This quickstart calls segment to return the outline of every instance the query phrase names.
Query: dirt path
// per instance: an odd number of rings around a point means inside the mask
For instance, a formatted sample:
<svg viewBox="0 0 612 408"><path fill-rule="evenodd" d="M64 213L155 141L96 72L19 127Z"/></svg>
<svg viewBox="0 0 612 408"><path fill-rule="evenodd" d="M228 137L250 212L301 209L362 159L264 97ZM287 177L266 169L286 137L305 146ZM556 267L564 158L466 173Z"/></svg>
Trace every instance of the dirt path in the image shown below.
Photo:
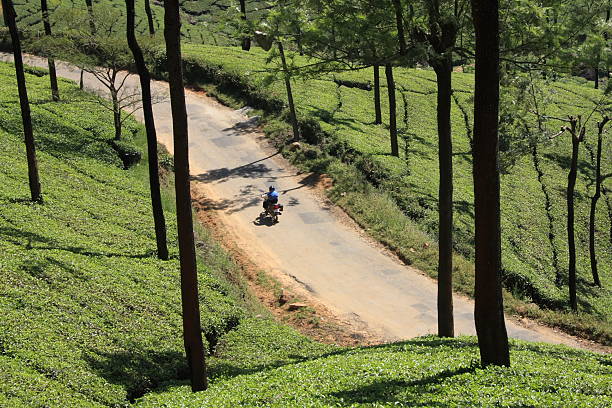
<svg viewBox="0 0 612 408"><path fill-rule="evenodd" d="M274 276L284 284L292 285L323 304L342 320L380 334L385 340L395 340L436 333L436 284L417 270L400 263L393 257L386 254L336 214L313 190L311 176L298 174L262 142L263 136L244 127L247 117L201 94L187 90L186 99L189 118L191 174L202 194L200 206L216 212L227 235L254 263ZM525 340L567 344L576 347L589 347L587 343L539 325L521 323L508 319L507 326L509 336ZM260 195L272 183L280 192L285 212L277 226L257 221L261 208ZM473 302L463 296L454 295L455 333L474 335ZM159 140L172 152L171 117L169 100L153 105ZM58 75L78 81L79 71L64 64L58 64ZM93 76L86 74L84 80L86 88L100 92L100 86ZM27 57L25 63L45 67L46 61L35 57ZM167 92L167 83L155 81L153 89L161 93ZM127 79L130 86L137 86L137 76ZM0 60L10 60L6 54L0 54Z"/></svg>

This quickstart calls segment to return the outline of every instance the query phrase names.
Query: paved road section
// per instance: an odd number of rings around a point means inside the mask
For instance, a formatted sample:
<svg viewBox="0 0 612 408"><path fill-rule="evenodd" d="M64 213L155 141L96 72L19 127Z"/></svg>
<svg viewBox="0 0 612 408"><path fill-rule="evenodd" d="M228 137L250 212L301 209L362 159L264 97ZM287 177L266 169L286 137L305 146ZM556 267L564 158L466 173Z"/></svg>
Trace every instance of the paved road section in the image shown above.
<svg viewBox="0 0 612 408"><path fill-rule="evenodd" d="M187 91L186 100L189 119L191 172L194 179L203 184L207 198L206 205L217 211L229 234L250 257L274 273L289 277L303 287L341 318L362 323L390 340L404 339L437 332L436 283L414 269L401 264L370 243L359 233L342 221L319 200L303 178L257 141L259 134L246 131L247 117L240 112L232 110L201 94ZM528 329L512 321L507 321L509 336L526 340L579 345L574 341L547 328L537 327ZM261 195L271 183L280 191L285 210L278 225L257 221L261 210ZM474 335L473 302L461 296L454 296L455 333ZM172 152L172 128L169 99L153 106L160 141ZM58 64L58 76L79 81L79 71L65 64ZM86 89L102 92L101 86L91 74L85 74L84 81ZM26 57L26 64L46 67L45 59ZM167 83L155 82L153 88L159 94L167 93ZM138 76L133 76L126 81L130 87L138 87ZM2 53L0 60L10 60L10 56Z"/></svg>

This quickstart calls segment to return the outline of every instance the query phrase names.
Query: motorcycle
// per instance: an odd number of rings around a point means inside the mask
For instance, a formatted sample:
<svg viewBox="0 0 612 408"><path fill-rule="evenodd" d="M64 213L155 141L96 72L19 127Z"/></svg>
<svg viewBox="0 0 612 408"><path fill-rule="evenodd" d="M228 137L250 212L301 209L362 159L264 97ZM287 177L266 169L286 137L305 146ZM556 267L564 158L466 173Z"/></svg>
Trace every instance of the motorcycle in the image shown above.
<svg viewBox="0 0 612 408"><path fill-rule="evenodd" d="M279 222L278 216L279 217L284 209L283 205L276 203L272 204L270 203L265 208L264 212L260 213L261 220L267 216L271 219L274 224ZM262 197L267 200L267 194L263 194Z"/></svg>

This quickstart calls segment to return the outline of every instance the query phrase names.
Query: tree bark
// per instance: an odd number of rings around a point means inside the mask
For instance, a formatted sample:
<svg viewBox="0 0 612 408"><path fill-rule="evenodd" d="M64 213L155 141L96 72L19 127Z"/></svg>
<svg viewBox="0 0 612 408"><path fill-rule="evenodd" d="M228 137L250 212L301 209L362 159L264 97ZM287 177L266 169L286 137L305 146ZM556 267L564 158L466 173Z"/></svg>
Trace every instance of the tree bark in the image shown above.
<svg viewBox="0 0 612 408"><path fill-rule="evenodd" d="M610 118L606 116L597 124L598 128L598 135L596 157L595 193L591 200L589 223L589 246L591 270L594 282L597 286L602 287L598 272L595 242L595 231L596 211L597 203L601 195L601 160L602 148L603 130Z"/></svg>
<svg viewBox="0 0 612 408"><path fill-rule="evenodd" d="M451 111L451 105L452 79L451 75L452 67L451 54L449 52L439 58L434 67L437 78L437 112L439 167L439 200L438 204L439 220L439 250L438 273L438 294L437 298L438 318L438 336L443 337L454 337L454 329L452 287L453 211L453 179L451 123L450 119Z"/></svg>
<svg viewBox="0 0 612 408"><path fill-rule="evenodd" d="M149 33L152 37L155 33L153 15L150 4L150 0L145 0L145 5L144 3L145 8L145 12L147 16L148 25ZM138 48L140 49L139 45Z"/></svg>
<svg viewBox="0 0 612 408"><path fill-rule="evenodd" d="M121 111L119 104L117 91L111 88L110 91L112 103L113 111L114 128L115 132L114 140L119 141L121 138L122 134Z"/></svg>
<svg viewBox="0 0 612 408"><path fill-rule="evenodd" d="M55 65L54 59L51 57L48 58L48 65L50 81L51 92L53 101L59 101L60 98ZM50 22L49 20L49 16L47 0L41 0L41 9L42 15L45 34L47 37L52 35Z"/></svg>
<svg viewBox="0 0 612 408"><path fill-rule="evenodd" d="M143 113L147 137L148 165L152 208L155 230L158 257L163 260L168 260L168 252L165 219L161 199L156 131L152 106L152 100L150 84L151 79L149 71L146 65L142 51L137 41L135 34L135 8L134 4L135 0L126 0L127 20L127 38L128 44L133 54L139 76L141 88Z"/></svg>
<svg viewBox="0 0 612 408"><path fill-rule="evenodd" d="M473 168L475 206L475 321L482 365L510 365L509 348L504 316L500 274L501 266L500 191L498 156L499 72L499 0L472 0L472 14L476 37L474 121Z"/></svg>
<svg viewBox="0 0 612 408"><path fill-rule="evenodd" d="M246 51L249 51L251 46L251 40L250 36L244 36L241 41L242 49L242 50ZM246 0L240 0L240 4L241 20L242 20L246 23L247 19L246 10Z"/></svg>
<svg viewBox="0 0 612 408"><path fill-rule="evenodd" d="M82 91L84 88L84 78L83 80L84 72L82 68L80 71L80 74L79 87Z"/></svg>
<svg viewBox="0 0 612 408"><path fill-rule="evenodd" d="M373 65L374 75L374 96L375 118L375 124L382 124L382 113L381 109L380 88L380 76L379 65Z"/></svg>
<svg viewBox="0 0 612 408"><path fill-rule="evenodd" d="M290 78L290 74L288 70L283 46L281 41L277 42L282 64L283 71L287 94L289 107L290 111L290 118L292 125L293 130L294 140L300 140L300 135L296 112L293 98L291 85Z"/></svg>
<svg viewBox="0 0 612 408"><path fill-rule="evenodd" d="M570 171L568 175L568 181L566 197L567 203L567 218L568 250L569 261L568 270L568 280L570 304L573 311L577 311L576 276L576 260L574 214L574 202L575 186L577 175L577 165L579 150L579 144L583 139L585 130L581 122L581 116L576 117L570 117L571 134L572 142L572 153Z"/></svg>
<svg viewBox="0 0 612 408"><path fill-rule="evenodd" d="M19 96L27 159L29 184L31 196L31 200L35 202L42 202L42 195L37 164L35 143L33 133L31 115L21 52L21 47L16 20L16 16L12 0L1 0L4 18L5 23L9 30L12 42L12 46L14 57L14 62Z"/></svg>
<svg viewBox="0 0 612 408"><path fill-rule="evenodd" d="M167 55L174 139L175 177L176 203L181 279L182 310L183 314L184 344L190 369L191 387L194 392L203 390L207 388L207 379L200 319L196 257L194 241L190 186L188 139L188 128L182 72L182 62L180 42L180 23L179 0L164 0L164 33Z"/></svg>
<svg viewBox="0 0 612 408"><path fill-rule="evenodd" d="M395 84L393 76L393 66L388 62L385 66L385 70L387 83L389 103L389 129L390 133L391 153L394 157L399 157L398 138L397 132L396 115L396 105L395 88Z"/></svg>
<svg viewBox="0 0 612 408"><path fill-rule="evenodd" d="M96 30L95 23L95 19L93 9L93 0L85 0L86 5L88 13L89 19L90 30L92 34L95 34Z"/></svg>
<svg viewBox="0 0 612 408"><path fill-rule="evenodd" d="M406 55L407 49L405 36L404 31L403 18L402 11L401 0L393 0L393 4L396 18L396 24L398 35L399 49L400 55Z"/></svg>

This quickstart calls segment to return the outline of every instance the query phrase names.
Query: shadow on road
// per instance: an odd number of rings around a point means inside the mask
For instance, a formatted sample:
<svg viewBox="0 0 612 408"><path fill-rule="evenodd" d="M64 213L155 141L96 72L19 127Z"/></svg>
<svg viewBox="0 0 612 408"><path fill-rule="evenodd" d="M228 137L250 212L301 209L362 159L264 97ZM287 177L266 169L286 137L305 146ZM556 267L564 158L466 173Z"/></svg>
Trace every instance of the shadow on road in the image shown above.
<svg viewBox="0 0 612 408"><path fill-rule="evenodd" d="M231 169L223 168L214 169L198 175L192 176L192 180L204 182L224 182L231 178L236 178L240 177L245 178L260 178L265 176L273 170L261 162L262 162L279 154L281 152L276 152L276 153L243 165Z"/></svg>

